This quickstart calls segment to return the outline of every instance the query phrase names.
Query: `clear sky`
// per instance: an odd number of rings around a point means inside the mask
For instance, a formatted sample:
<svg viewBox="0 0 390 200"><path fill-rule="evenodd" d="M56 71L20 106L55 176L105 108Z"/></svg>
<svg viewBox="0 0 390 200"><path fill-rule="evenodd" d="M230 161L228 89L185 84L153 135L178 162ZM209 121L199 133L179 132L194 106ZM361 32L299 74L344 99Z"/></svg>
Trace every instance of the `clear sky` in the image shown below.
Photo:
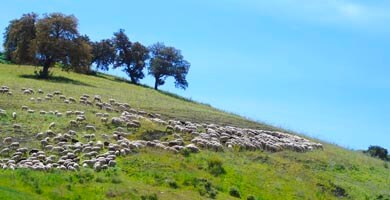
<svg viewBox="0 0 390 200"><path fill-rule="evenodd" d="M89 35L93 41L112 37L113 32L121 28L125 29L131 40L140 42L147 45L160 41L181 49L184 56L192 64L188 77L189 87L185 91L173 88L172 80L160 88L203 102L209 103L215 107L242 115L250 118L293 130L353 149L365 149L371 144L377 144L390 149L390 2L385 0L367 1L337 0L181 0L105 1L71 0L14 0L1 2L0 29L4 30L9 21L29 12L43 13L58 12L75 15L79 20L80 33ZM153 81L149 76L141 82L152 86ZM125 76L121 71L110 71L110 73Z"/></svg>

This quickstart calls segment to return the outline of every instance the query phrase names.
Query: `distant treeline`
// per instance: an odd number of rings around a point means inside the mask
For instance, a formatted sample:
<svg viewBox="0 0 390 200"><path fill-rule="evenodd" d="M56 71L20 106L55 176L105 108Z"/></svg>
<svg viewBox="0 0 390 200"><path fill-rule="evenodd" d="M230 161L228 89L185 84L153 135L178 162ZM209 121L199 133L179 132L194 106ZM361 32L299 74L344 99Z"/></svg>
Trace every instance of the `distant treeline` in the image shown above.
<svg viewBox="0 0 390 200"><path fill-rule="evenodd" d="M132 83L138 84L140 80L145 77L144 70L146 67L149 75L155 77L155 89L164 84L166 78L172 76L175 80L175 86L183 89L187 88L188 84L186 77L190 67L190 63L183 58L181 51L173 47L166 46L162 43L156 43L147 48L139 42L131 42L123 29L115 32L112 38L106 39L99 41L91 41L87 35L81 35L78 30L78 21L76 17L72 15L65 15L61 13L56 13L46 14L41 17L34 13L25 14L20 18L11 21L5 30L4 37L4 47L5 51L1 59L17 64L24 64L42 66L42 70L36 72L37 76L44 78L49 78L50 74L49 69L56 65L61 66L63 70L72 70L79 73L89 74L93 73L91 67L94 63L98 69L108 71L109 67L122 69L129 76Z"/></svg>

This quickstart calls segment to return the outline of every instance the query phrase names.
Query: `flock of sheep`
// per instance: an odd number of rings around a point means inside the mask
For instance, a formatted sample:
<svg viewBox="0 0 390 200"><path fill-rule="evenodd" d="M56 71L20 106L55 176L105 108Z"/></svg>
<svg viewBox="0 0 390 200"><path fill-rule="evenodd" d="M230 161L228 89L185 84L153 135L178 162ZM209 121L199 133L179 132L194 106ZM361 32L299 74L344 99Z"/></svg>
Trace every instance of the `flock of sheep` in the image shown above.
<svg viewBox="0 0 390 200"><path fill-rule="evenodd" d="M178 153L184 151L196 153L203 149L208 149L216 151L222 151L235 148L250 150L262 150L273 151L290 150L300 152L304 152L322 148L321 144L313 142L298 136L275 131L269 131L241 128L229 126L219 126L214 124L196 123L187 121L171 120L166 121L158 114L149 113L131 108L128 103L119 103L113 98L104 103L100 95L90 96L86 94L80 95L78 103L74 97L67 97L59 91L55 91L43 97L32 98L28 99L33 102L52 101L56 98L66 104L80 104L92 106L97 112L93 112L102 124L116 127L112 133L102 133L93 125L89 124L86 115L86 111L71 110L63 111L39 111L39 115L51 115L67 119L69 130L65 133L57 133L51 130L57 126L55 122L50 123L49 129L35 134L34 138L40 145L36 148L23 148L17 136L3 137L0 146L0 168L7 169L26 168L38 170L49 170L54 168L66 170L77 170L81 167L90 167L97 171L116 166L116 157L128 155L145 147L152 147ZM136 131L146 120L164 127L166 134L172 134L174 139L170 141L148 140L130 140L128 130ZM20 112L15 110L10 116L15 120L26 113L37 113L27 106L23 105ZM36 91L30 88L22 88L22 94L28 96L36 93L45 94L41 89ZM0 99L4 95L9 95L11 99L13 94L7 86L2 86L0 90ZM23 124L13 124L12 128L15 133L22 132ZM8 115L7 111L0 108L0 117ZM191 140L182 139L184 134L190 135ZM83 130L77 132L72 127Z"/></svg>

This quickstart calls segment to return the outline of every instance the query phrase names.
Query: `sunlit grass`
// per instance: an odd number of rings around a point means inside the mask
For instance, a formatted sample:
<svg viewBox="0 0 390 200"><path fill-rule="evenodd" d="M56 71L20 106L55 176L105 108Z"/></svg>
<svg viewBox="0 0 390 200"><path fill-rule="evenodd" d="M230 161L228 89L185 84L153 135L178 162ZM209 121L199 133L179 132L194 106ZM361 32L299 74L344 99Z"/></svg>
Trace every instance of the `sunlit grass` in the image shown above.
<svg viewBox="0 0 390 200"><path fill-rule="evenodd" d="M14 171L0 170L0 199L145 199L157 197L159 199L237 199L229 194L232 189L237 190L243 200L252 195L258 199L380 199L382 194L383 199L390 196L390 170L386 168L383 161L369 157L361 153L348 150L329 144L324 143L324 150L302 153L286 151L276 153L240 151L213 152L204 150L197 154L184 155L148 148L134 154L118 159L118 166L102 172L95 172L90 169L83 169L78 172L71 172L54 170L49 172L34 171L18 169ZM21 113L21 105L26 105L36 110L58 110L62 112L69 110L85 110L88 122L97 126L99 136L104 133L111 133L115 127L103 124L95 116L96 108L74 104L67 105L58 100L39 104L27 100L31 97L36 98L41 95L23 96L20 91L20 87L40 88L46 92L61 91L68 97L77 98L84 93L89 95L100 94L105 101L110 98L130 104L134 108L161 114L166 118L235 125L242 127L254 127L264 129L276 129L270 126L253 122L231 114L222 112L207 105L200 104L140 86L132 85L108 75L88 76L54 70L55 80L38 80L31 76L34 71L33 67L0 64L0 85L8 85L14 92L14 97L0 96L0 108L7 109L8 115L0 118L0 139L10 135L20 138L23 146L36 147L40 145L33 137L36 133L47 129L51 122L56 122L55 132L64 132L70 128L66 116L60 118L47 115ZM142 125L139 130L129 130L132 134L128 139L135 139L151 137L150 132L157 134L164 131L164 127L145 121L141 121ZM15 123L23 124L23 133L13 133L11 126ZM171 135L160 134L160 139L172 139ZM19 114L14 121L10 114L15 111ZM215 170L209 163L219 163ZM83 132L82 128L71 128ZM120 113L111 113L111 116L116 116Z"/></svg>

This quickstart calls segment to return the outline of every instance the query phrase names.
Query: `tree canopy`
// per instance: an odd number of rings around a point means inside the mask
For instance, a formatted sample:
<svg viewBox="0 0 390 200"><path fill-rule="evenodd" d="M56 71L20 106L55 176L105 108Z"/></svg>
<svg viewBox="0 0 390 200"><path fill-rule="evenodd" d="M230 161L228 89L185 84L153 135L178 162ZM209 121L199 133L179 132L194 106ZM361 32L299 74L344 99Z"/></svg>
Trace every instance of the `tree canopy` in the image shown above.
<svg viewBox="0 0 390 200"><path fill-rule="evenodd" d="M50 68L56 65L60 66L64 70L72 70L79 73L92 73L91 67L94 63L98 70L108 71L110 66L114 68L120 68L129 76L132 83L138 84L145 76L144 70L148 65L148 74L155 78L155 83L154 88L157 90L159 86L165 83L166 78L171 77L175 78L175 87L185 89L189 86L186 78L191 64L183 58L181 51L173 47L166 46L162 43L156 43L148 48L139 42L131 42L123 29L115 32L113 38L109 39L105 39L95 42L91 41L87 35L81 35L78 31L78 21L76 17L72 15L67 15L60 13L54 13L46 14L41 17L34 13L28 13L17 19L11 21L5 30L3 43L5 51L1 56L1 62L10 62L18 64L31 64L41 66L43 69L36 73L42 78L48 78Z"/></svg>
<svg viewBox="0 0 390 200"><path fill-rule="evenodd" d="M140 79L144 78L143 70L146 65L146 61L149 57L149 53L147 48L142 45L142 44L137 42L133 44L129 39L127 35L125 34L123 29L120 29L118 32L114 33L114 37L113 39L116 51L116 58L114 64L114 68L122 67L124 72L126 72L130 78L132 83L139 83Z"/></svg>
<svg viewBox="0 0 390 200"><path fill-rule="evenodd" d="M149 47L151 54L150 64L148 69L149 73L155 78L155 83L154 88L157 90L159 86L164 84L167 77L172 76L175 80L175 87L185 89L188 87L188 83L186 79L186 76L188 72L190 67L190 63L184 59L182 55L181 56L181 51L172 47L168 47L161 43L157 43Z"/></svg>
<svg viewBox="0 0 390 200"><path fill-rule="evenodd" d="M5 51L5 55L6 59L11 61L17 64L32 64L35 56L31 52L31 44L32 40L36 38L36 29L35 25L38 19L38 15L34 13L28 13L30 14L25 14L19 19L12 20L6 28L4 35L4 44L3 44Z"/></svg>
<svg viewBox="0 0 390 200"><path fill-rule="evenodd" d="M33 40L35 46L33 50L37 60L38 64L42 65L43 69L40 73L41 77L47 78L49 74L49 68L53 66L58 62L66 66L71 66L71 51L74 50L76 45L73 43L79 35L77 28L77 19L72 15L67 16L63 14L59 13L52 13L39 20L36 25L36 37L34 41Z"/></svg>
<svg viewBox="0 0 390 200"><path fill-rule="evenodd" d="M93 54L92 63L96 63L96 68L101 70L108 71L109 70L109 66L114 63L116 55L115 54L115 47L113 43L110 39L105 39L98 42L96 42L92 43L92 56Z"/></svg>

